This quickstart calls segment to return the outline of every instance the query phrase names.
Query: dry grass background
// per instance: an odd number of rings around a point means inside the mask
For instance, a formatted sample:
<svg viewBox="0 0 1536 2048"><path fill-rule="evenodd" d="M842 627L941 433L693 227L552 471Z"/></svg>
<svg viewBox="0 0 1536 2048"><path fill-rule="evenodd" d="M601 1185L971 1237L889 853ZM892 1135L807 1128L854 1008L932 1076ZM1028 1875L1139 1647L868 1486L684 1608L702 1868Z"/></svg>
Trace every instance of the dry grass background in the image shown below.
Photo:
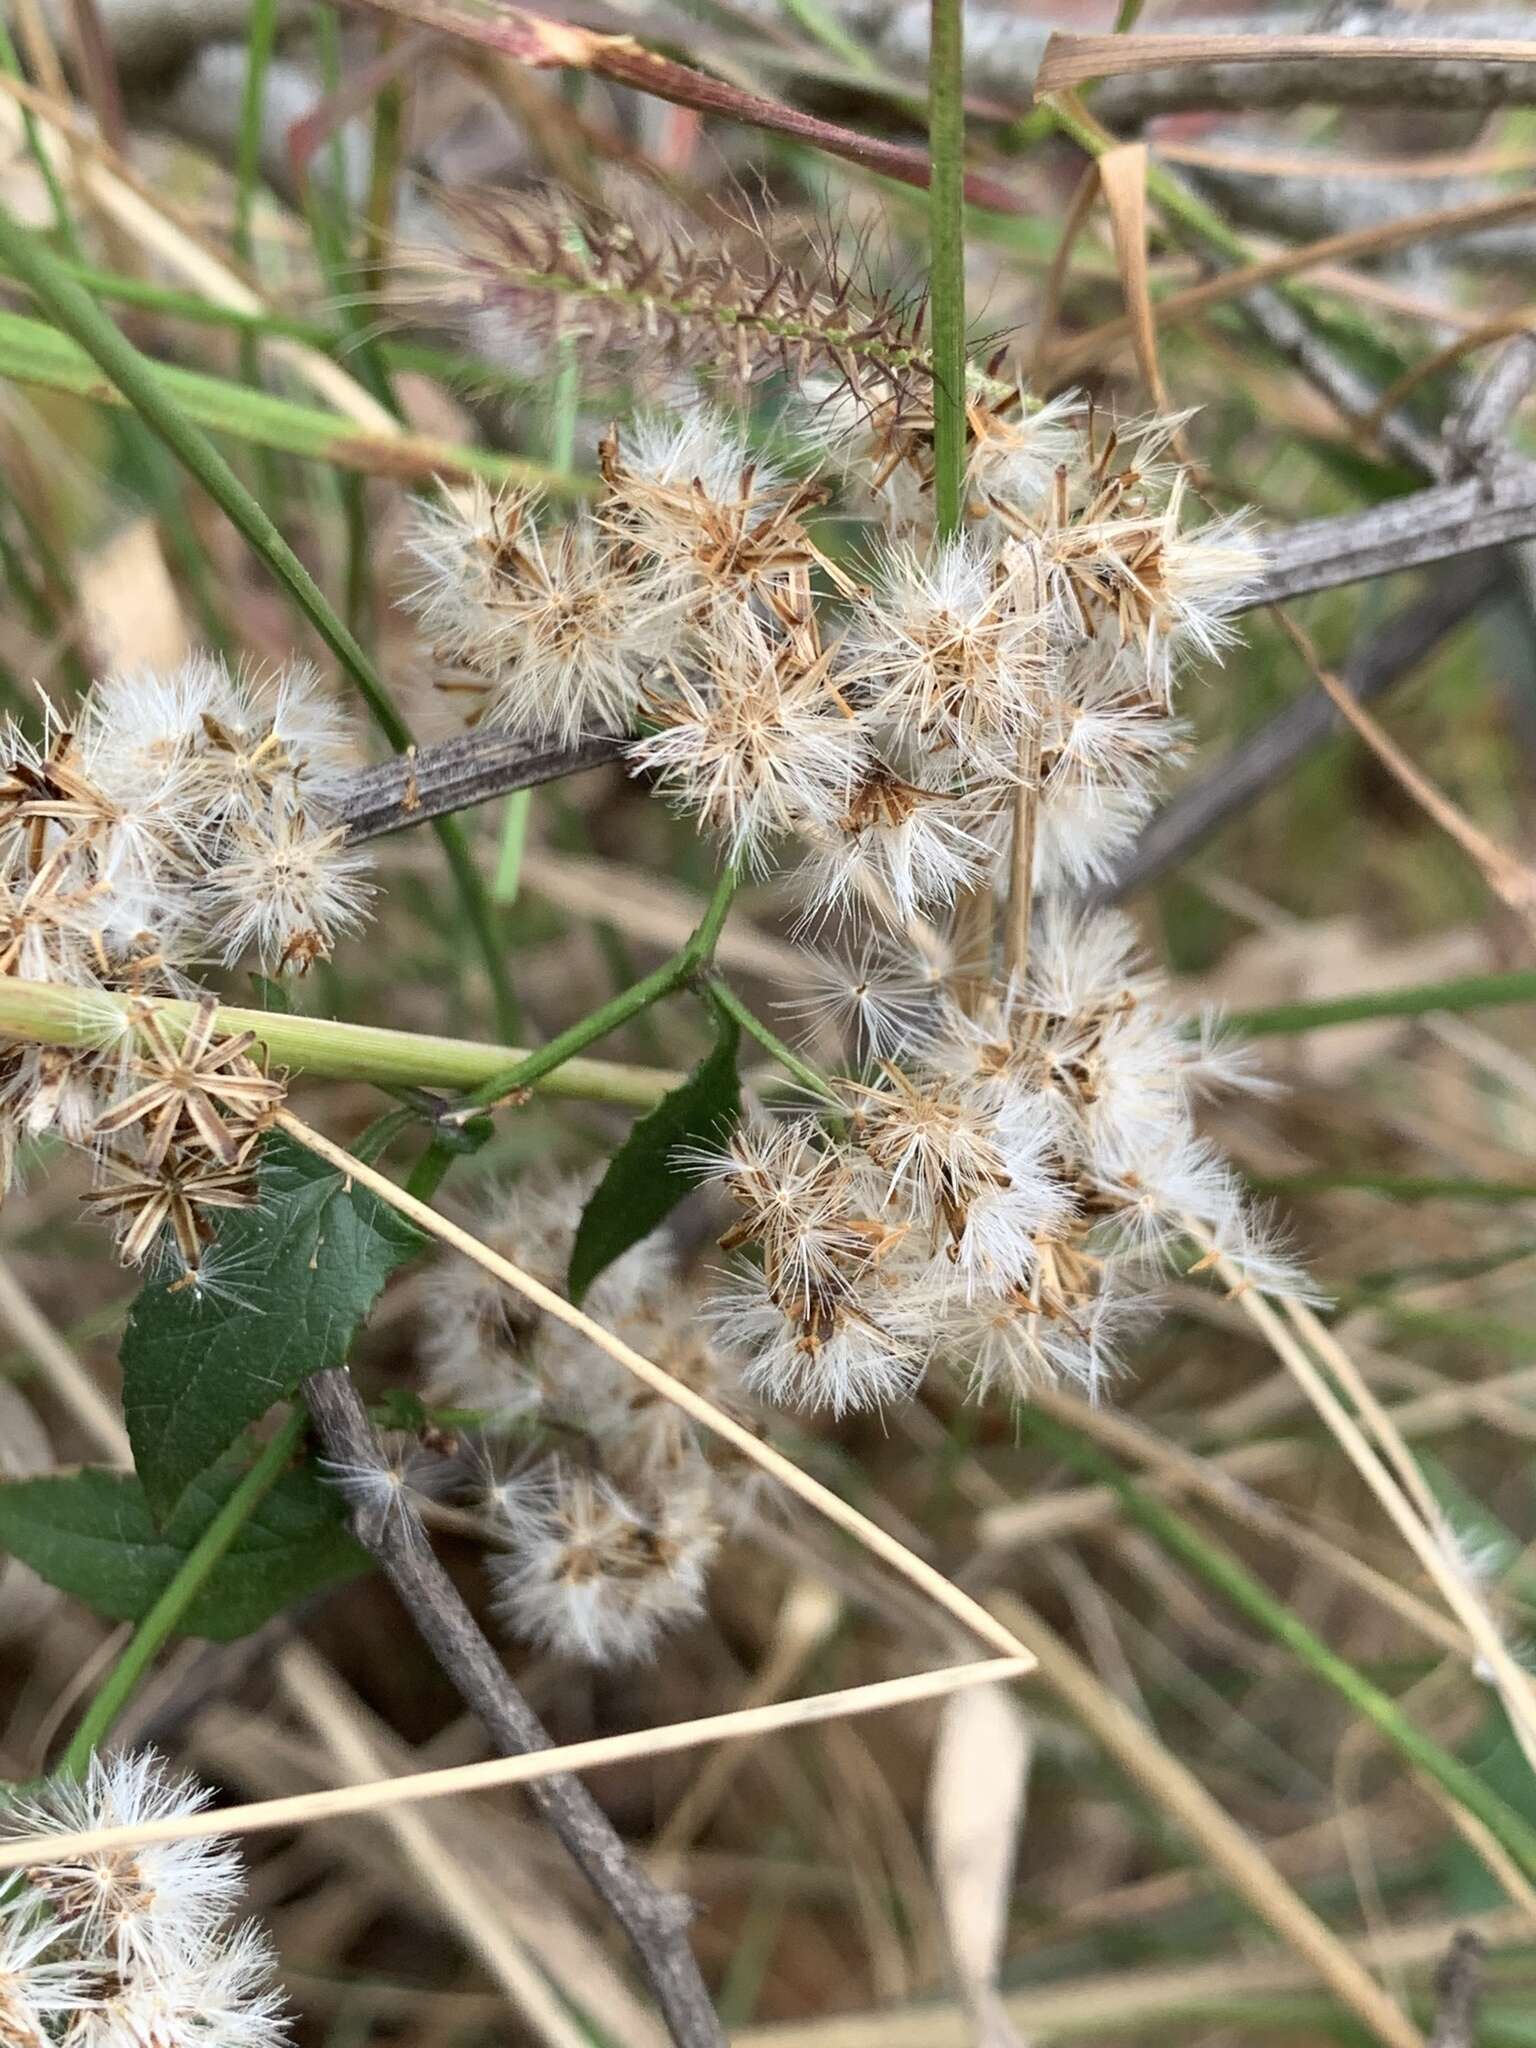
<svg viewBox="0 0 1536 2048"><path fill-rule="evenodd" d="M1429 1977L1462 1927L1489 1945L1479 2043L1536 2041L1536 1890L1508 1854L1298 1657L1007 1412L963 1408L932 1387L912 1406L835 1428L784 1422L783 1448L1025 1638L1042 1668L1023 1684L609 1768L592 1782L647 1864L697 1897L696 1945L734 2040L783 2048L943 2048L949 2043L1421 2039L1433 2022ZM1517 1812L1536 1823L1523 1671L1473 1671L1466 1588L1414 1539L1428 1491L1497 1562L1485 1599L1517 1646L1535 1593L1536 1085L1525 1007L1360 1022L1267 1041L1279 1094L1216 1113L1222 1146L1294 1214L1298 1242L1336 1304L1324 1330L1264 1329L1251 1302L1192 1277L1104 1411L1044 1403L1148 1481ZM1500 591L1413 670L1379 713L1397 751L1336 735L1133 903L1146 935L1199 997L1246 1010L1527 966L1536 636L1527 550L1513 549ZM509 1791L253 1837L253 1901L275 1931L305 2044L656 2043L661 2037L576 1873ZM1239 279L1209 280L1172 235L1134 151L1074 208L1084 158L1063 138L1030 133L986 130L1021 207L972 218L971 304L1047 381L1075 379L1129 411L1166 391L1213 503L1251 502L1276 523L1345 510L1405 487L1404 459L1235 319ZM76 397L0 382L3 676L69 691L72 666L170 662L215 626L260 657L293 647L297 629L220 516ZM61 73L35 8L15 9L35 92L0 103L6 200L44 217L18 108L40 111L98 268L328 319L335 301L288 176L256 208L253 271L233 244L236 132L207 51L141 54L115 14L127 110L113 125L109 68ZM228 1649L185 1642L163 1660L124 1723L243 1802L477 1759L484 1745L377 1580L362 1581ZM763 181L785 246L838 217L877 274L911 278L922 220L913 195L850 167L574 73L563 79L438 43L413 54L406 161L437 176L590 179L613 162L656 170L707 217L720 176ZM885 1679L944 1661L957 1643L926 1604L797 1504L725 1554L701 1624L649 1668L597 1674L518 1652L519 1681L563 1744ZM540 1032L578 1016L681 941L698 917L707 854L607 767L537 793L510 931L519 996ZM71 1169L39 1170L0 1220L0 1466L122 1460L113 1359L130 1288L77 1215ZM1526 317L1525 261L1474 274L1412 224L1336 236L1318 256L1249 236L1265 275L1305 268L1323 331L1378 395L1429 364L1403 406L1432 442L1465 374ZM436 850L409 833L384 844L385 916L300 991L315 1012L467 1036L492 1035L485 995L443 920ZM1282 181L1303 148L1408 177L1416 163L1526 168L1535 138L1527 108L1427 113L1408 97L1364 111L1317 106L1150 130L1154 173L1263 145ZM334 591L353 575L384 666L424 734L450 721L397 614L402 485L369 481L349 508L331 467L283 461L284 528ZM122 1637L12 1564L0 1568L0 1777L39 1771ZM1291 637L1261 615L1243 651L1189 688L1194 778L1314 683ZM517 401L414 371L400 380L419 434L541 453L548 394ZM804 102L847 125L901 126L877 88L806 44L822 17L807 4L767 18ZM623 1133L624 1113L530 1105L450 1187L539 1158L591 1158ZM777 892L749 890L721 956L765 1014L801 971ZM1319 662L1337 669L1408 593L1374 582L1299 606ZM389 1289L354 1360L367 1387L412 1386L419 1287L408 1272ZM267 346L268 377L365 425L371 400L356 368L292 339ZM144 308L124 316L150 352L239 379L236 339ZM1288 1342L1332 1373L1375 1445L1353 1453L1282 1356ZM603 1050L679 1067L700 1049L692 1021L668 1008ZM314 1082L296 1096L311 1121L344 1139L374 1111L370 1090ZM712 10L705 53L724 76L779 89L733 42L756 16ZM347 23L345 80L364 115L377 103L374 29ZM465 1589L476 1588L474 1538L448 1515L435 1540ZM284 40L275 85L315 75L304 16ZM502 821L487 806L469 820L477 857L494 870ZM1431 778L1443 808L1430 816L1401 763ZM1519 212L1524 188L1501 186L1475 204ZM401 186L404 218L430 225L418 187ZM690 1204L682 1223L706 1250L711 1219Z"/></svg>

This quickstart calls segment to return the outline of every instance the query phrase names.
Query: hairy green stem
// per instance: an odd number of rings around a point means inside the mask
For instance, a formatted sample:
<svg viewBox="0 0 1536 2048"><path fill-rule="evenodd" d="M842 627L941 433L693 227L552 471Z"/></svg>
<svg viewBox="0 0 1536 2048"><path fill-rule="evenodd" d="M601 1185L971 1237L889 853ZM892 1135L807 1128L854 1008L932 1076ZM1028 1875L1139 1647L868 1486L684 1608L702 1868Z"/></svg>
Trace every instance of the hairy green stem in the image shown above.
<svg viewBox="0 0 1536 2048"><path fill-rule="evenodd" d="M60 1774L79 1777L123 1710L161 1648L175 1630L225 1554L289 1464L304 1435L308 1420L306 1410L296 1405L210 1522L140 1624L103 1684L93 1698L61 1760Z"/></svg>
<svg viewBox="0 0 1536 2048"><path fill-rule="evenodd" d="M1344 1698L1409 1764L1437 1782L1445 1793L1481 1822L1529 1878L1536 1878L1536 1829L1495 1794L1484 1778L1423 1733L1393 1701L1327 1645L1225 1548L1155 1497L1142 1491L1113 1461L1078 1432L1026 1405L1020 1412L1024 1429L1085 1477L1112 1488L1126 1512L1171 1554L1228 1599L1237 1611L1297 1657L1316 1676Z"/></svg>
<svg viewBox="0 0 1536 2048"><path fill-rule="evenodd" d="M249 1030L274 1065L321 1078L351 1079L381 1086L461 1092L501 1078L532 1058L543 1058L505 1045L451 1039L280 1012L221 1006L216 1015L216 1030L228 1036ZM91 992L0 977L0 1040L92 1048L110 1044L127 1030L134 1015L150 1008L178 1040L198 1014L194 1003ZM680 1072L581 1059L559 1062L536 1077L542 1093L640 1108L650 1107L684 1078Z"/></svg>
<svg viewBox="0 0 1536 2048"><path fill-rule="evenodd" d="M931 0L929 107L930 185L930 310L933 347L935 496L937 529L941 540L958 533L962 519L966 434L965 202L964 190L963 0Z"/></svg>

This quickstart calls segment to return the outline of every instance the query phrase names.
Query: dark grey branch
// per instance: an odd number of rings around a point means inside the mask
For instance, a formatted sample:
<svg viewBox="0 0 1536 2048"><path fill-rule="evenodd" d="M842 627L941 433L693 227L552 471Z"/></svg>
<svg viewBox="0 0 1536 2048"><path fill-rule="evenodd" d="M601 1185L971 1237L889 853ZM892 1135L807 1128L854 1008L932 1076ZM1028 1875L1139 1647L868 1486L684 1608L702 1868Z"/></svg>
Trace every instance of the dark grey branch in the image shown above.
<svg viewBox="0 0 1536 2048"><path fill-rule="evenodd" d="M1323 56L1251 64L1191 64L1103 82L1094 92L1094 112L1112 128L1132 127L1158 115L1187 109L1240 110L1287 108L1308 102L1483 110L1536 103L1536 65L1439 58L1332 61ZM1263 17L1262 28L1269 35L1320 33L1365 39L1393 37L1536 41L1536 17L1522 12L1424 15L1358 3ZM1201 32L1253 34L1254 19L1200 17ZM1151 29L1140 39L1153 42L1158 31ZM1187 31L1190 22L1171 25Z"/></svg>
<svg viewBox="0 0 1536 2048"><path fill-rule="evenodd" d="M1481 475L1432 486L1359 513L1297 525L1265 543L1262 572L1237 609L1242 610L1468 555L1536 535L1536 464L1506 460ZM506 734L472 733L363 771L350 779L333 806L354 841L369 840L518 789L554 780L618 757L619 741L593 738L568 749L528 743ZM1442 588L1464 587L1455 574L1442 580Z"/></svg>
<svg viewBox="0 0 1536 2048"><path fill-rule="evenodd" d="M636 1864L605 1814L578 1778L563 1775L529 1783L527 1793L628 1936L678 2048L724 2048L724 2037L687 1938L692 1909L686 1898L659 1890ZM358 1539L380 1564L433 1658L504 1756L551 1749L551 1739L508 1675L433 1551L419 1518L408 1501L385 1488L379 1505L355 1508L353 1526ZM349 1376L343 1369L312 1374L303 1384L305 1400L329 1460L352 1471L389 1473L373 1426Z"/></svg>
<svg viewBox="0 0 1536 2048"><path fill-rule="evenodd" d="M1263 574L1244 600L1244 609L1423 566L1532 537L1536 532L1536 463L1508 459L1492 464L1484 473L1433 486L1375 506L1363 513L1302 523L1267 544Z"/></svg>
<svg viewBox="0 0 1536 2048"><path fill-rule="evenodd" d="M1186 789L1153 817L1117 876L1098 895L1099 902L1116 902L1170 870L1230 819L1254 803L1345 722L1322 691L1311 690L1230 751L1212 771ZM1403 609L1359 647L1343 672L1343 681L1359 702L1378 698L1404 679L1499 589L1502 573L1498 554L1484 553L1457 561L1438 579L1429 595Z"/></svg>
<svg viewBox="0 0 1536 2048"><path fill-rule="evenodd" d="M585 740L572 747L531 746L527 739L490 731L477 731L396 758L351 777L333 808L347 826L349 840L363 841L470 806L505 793L554 780L616 757L618 742L604 739Z"/></svg>

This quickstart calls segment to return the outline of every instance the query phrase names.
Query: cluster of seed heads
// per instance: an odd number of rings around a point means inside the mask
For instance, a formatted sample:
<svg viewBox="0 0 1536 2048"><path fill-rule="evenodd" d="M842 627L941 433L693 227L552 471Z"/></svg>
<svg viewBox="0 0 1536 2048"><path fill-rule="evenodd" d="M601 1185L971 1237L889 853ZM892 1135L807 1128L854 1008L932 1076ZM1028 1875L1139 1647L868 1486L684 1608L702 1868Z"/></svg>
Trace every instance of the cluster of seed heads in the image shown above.
<svg viewBox="0 0 1536 2048"><path fill-rule="evenodd" d="M696 1616L702 1605L707 1570L726 1530L752 1499L751 1469L704 1442L688 1419L574 1334L468 1262L457 1258L434 1269L422 1307L423 1361L433 1397L478 1412L485 1430L481 1454L471 1461L470 1494L500 1546L490 1561L498 1613L512 1631L551 1649L600 1663L649 1654L662 1633ZM740 1407L738 1364L713 1338L697 1292L680 1272L674 1246L659 1232L607 1267L584 1299L589 1312L682 1383L731 1413ZM573 1238L591 1183L532 1174L499 1194L477 1219L476 1236L553 1289L563 1286ZM429 1474L406 1465L406 1485L433 1484Z"/></svg>
<svg viewBox="0 0 1536 2048"><path fill-rule="evenodd" d="M640 417L603 443L599 501L553 529L524 494L453 499L426 511L415 537L418 613L482 718L541 740L621 732L631 766L718 838L724 858L754 872L778 864L802 897L806 926L837 925L856 953L819 971L854 1027L835 1115L757 1116L695 1165L722 1184L738 1213L725 1245L744 1256L713 1307L722 1341L747 1354L746 1385L776 1399L841 1411L905 1396L935 1363L1016 1395L1054 1375L1097 1388L1171 1260L1224 1257L1266 1288L1299 1284L1194 1121L1201 1092L1242 1075L1211 1027L1179 1019L1120 917L1074 907L1135 835L1181 742L1171 700L1182 668L1227 646L1234 603L1256 564L1241 519L1189 525L1187 478L1170 453L1178 421L1110 428L1072 398L1041 406L978 377L969 412L964 523L951 538L935 530L931 420L838 386L804 395L838 462L810 475L755 455L734 417L703 403ZM865 522L863 549L834 559L820 507ZM1011 898L1003 957L993 949L992 892Z"/></svg>
<svg viewBox="0 0 1536 2048"><path fill-rule="evenodd" d="M197 970L254 955L267 969L304 968L359 922L368 893L359 856L346 850L326 800L354 753L349 728L307 668L257 678L232 675L220 662L199 656L169 675L137 672L99 681L66 720L48 705L40 738L9 721L0 732L0 973L69 992L91 1037L80 1049L10 1045L0 1056L0 1174L9 1186L20 1142L50 1133L91 1154L98 1182L87 1201L119 1226L122 1256L135 1263L166 1250L194 1274L218 1213L253 1201L254 1146L283 1089L259 1064L250 1035L218 1036L211 1001L199 999L189 1023L174 1023L156 1007L160 998L198 999Z"/></svg>
<svg viewBox="0 0 1536 2048"><path fill-rule="evenodd" d="M287 2035L270 1942L256 1924L230 1925L245 1888L241 1858L225 1839L206 1838L49 1858L45 1848L0 1895L0 2041L8 2048L280 2048ZM206 1791L171 1775L152 1751L94 1759L79 1782L58 1781L0 1810L0 1837L14 1839L82 1832L190 1814L208 1804Z"/></svg>

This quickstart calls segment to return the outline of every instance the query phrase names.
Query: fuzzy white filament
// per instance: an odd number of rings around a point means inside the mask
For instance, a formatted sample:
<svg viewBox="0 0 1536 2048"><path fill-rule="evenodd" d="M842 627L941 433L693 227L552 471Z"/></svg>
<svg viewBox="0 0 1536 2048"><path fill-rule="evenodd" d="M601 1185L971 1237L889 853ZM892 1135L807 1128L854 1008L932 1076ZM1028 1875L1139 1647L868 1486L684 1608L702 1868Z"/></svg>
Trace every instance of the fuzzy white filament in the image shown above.
<svg viewBox="0 0 1536 2048"><path fill-rule="evenodd" d="M174 671L118 673L95 684L68 721L46 702L40 735L7 720L0 730L0 972L77 991L146 997L195 995L194 971L211 956L254 953L268 970L306 967L359 924L369 896L363 857L347 849L329 807L356 752L350 724L307 666L260 675L231 672L221 661L198 655ZM203 1018L178 1045L146 1010L129 1010L99 1044L78 1050L0 1049L0 1163L7 1181L18 1138L49 1132L90 1152L98 1183L88 1200L118 1225L124 1258L143 1263L171 1245L184 1271L196 1275L215 1212L254 1201L250 1142L281 1089L252 1059L250 1040L217 1041Z"/></svg>
<svg viewBox="0 0 1536 2048"><path fill-rule="evenodd" d="M0 1903L0 2039L10 2048L278 2048L288 2035L270 1941L255 1924L230 1925L245 1889L241 1861L232 1844L214 1836L98 1853L49 1852L42 1846ZM207 1791L173 1775L153 1752L94 1758L81 1781L49 1783L0 1810L0 1839L40 1842L108 1827L154 1824L197 1812L209 1803Z"/></svg>

